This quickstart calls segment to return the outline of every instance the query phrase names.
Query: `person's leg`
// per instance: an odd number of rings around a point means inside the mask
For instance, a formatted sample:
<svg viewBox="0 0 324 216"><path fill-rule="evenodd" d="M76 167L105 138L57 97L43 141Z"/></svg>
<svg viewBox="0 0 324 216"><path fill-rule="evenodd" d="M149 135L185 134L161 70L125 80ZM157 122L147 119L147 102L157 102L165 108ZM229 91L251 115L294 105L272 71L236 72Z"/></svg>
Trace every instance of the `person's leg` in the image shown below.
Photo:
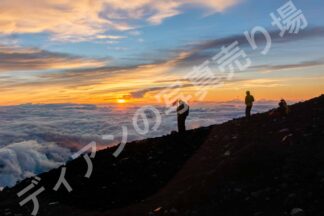
<svg viewBox="0 0 324 216"><path fill-rule="evenodd" d="M181 130L181 118L178 114L177 118L178 128L178 132L182 131Z"/></svg>
<svg viewBox="0 0 324 216"><path fill-rule="evenodd" d="M185 124L186 120L186 117L184 117L183 120L183 131L186 131L186 122Z"/></svg>
<svg viewBox="0 0 324 216"><path fill-rule="evenodd" d="M279 107L279 109L278 107L279 113L281 117L285 115L285 113L283 112L285 112L283 107Z"/></svg>
<svg viewBox="0 0 324 216"><path fill-rule="evenodd" d="M250 118L251 114L251 112L252 106L246 106L246 117L249 118Z"/></svg>
<svg viewBox="0 0 324 216"><path fill-rule="evenodd" d="M181 116L179 116L178 119L178 132L181 133L185 131L185 119Z"/></svg>

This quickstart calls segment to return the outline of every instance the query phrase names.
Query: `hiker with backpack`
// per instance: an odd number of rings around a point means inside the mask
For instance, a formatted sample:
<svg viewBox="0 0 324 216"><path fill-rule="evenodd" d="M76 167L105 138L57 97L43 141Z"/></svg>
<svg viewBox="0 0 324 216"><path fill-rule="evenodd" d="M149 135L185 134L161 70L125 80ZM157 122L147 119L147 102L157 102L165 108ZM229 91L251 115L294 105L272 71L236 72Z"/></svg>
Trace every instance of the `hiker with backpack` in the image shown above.
<svg viewBox="0 0 324 216"><path fill-rule="evenodd" d="M182 133L186 131L186 127L185 123L186 119L189 114L189 105L183 101L182 100L178 100L178 105L176 110L177 112L178 131L180 133Z"/></svg>
<svg viewBox="0 0 324 216"><path fill-rule="evenodd" d="M289 112L289 108L287 102L283 99L281 99L278 105L279 105L279 106L278 110L280 115L283 117L287 117L287 116Z"/></svg>

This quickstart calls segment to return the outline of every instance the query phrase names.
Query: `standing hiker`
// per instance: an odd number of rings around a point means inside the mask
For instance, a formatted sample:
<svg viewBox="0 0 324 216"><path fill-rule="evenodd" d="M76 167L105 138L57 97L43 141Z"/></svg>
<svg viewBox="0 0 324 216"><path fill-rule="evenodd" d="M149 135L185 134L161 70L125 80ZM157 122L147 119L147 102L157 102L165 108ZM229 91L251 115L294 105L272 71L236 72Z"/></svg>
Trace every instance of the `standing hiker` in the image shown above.
<svg viewBox="0 0 324 216"><path fill-rule="evenodd" d="M250 91L248 91L247 90L245 99L246 109L246 118L250 118L251 114L251 110L253 105L254 99L254 98L250 93Z"/></svg>
<svg viewBox="0 0 324 216"><path fill-rule="evenodd" d="M287 116L289 112L289 108L286 101L283 99L281 99L278 105L279 105L279 106L278 110L281 116L283 117L287 117Z"/></svg>
<svg viewBox="0 0 324 216"><path fill-rule="evenodd" d="M186 127L185 123L186 119L189 114L189 105L183 101L182 100L178 100L177 113L178 131L180 133L182 133L186 131Z"/></svg>

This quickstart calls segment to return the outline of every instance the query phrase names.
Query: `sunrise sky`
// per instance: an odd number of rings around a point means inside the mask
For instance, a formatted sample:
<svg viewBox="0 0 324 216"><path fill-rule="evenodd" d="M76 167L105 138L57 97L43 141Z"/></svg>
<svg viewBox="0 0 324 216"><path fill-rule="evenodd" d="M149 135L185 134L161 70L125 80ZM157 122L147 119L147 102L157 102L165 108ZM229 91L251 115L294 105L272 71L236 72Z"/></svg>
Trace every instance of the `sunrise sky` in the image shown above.
<svg viewBox="0 0 324 216"><path fill-rule="evenodd" d="M209 102L224 101L243 98L245 90L251 90L257 99L277 100L282 97L292 100L301 100L317 96L324 93L324 24L323 14L324 2L320 0L293 0L296 7L302 11L308 22L308 26L297 34L286 33L283 37L279 36L279 29L271 24L270 13L274 12L287 1L279 0L264 1L256 0L133 0L129 1L115 0L0 0L0 105L11 105L29 103L127 103L131 104L144 103L158 103L155 97L160 91L167 88L178 80L182 83L181 93L194 95L197 90L185 77L194 67L202 64L218 53L222 46L227 46L236 40L252 61L251 67L244 71L237 71L232 79L225 81L224 85L219 87L209 85L208 94L204 101ZM244 31L249 31L256 26L261 26L267 29L272 38L272 45L268 55L260 55L265 43L264 37L259 37L258 43L259 49L253 50L244 36ZM211 65L212 72L219 74L218 68Z"/></svg>

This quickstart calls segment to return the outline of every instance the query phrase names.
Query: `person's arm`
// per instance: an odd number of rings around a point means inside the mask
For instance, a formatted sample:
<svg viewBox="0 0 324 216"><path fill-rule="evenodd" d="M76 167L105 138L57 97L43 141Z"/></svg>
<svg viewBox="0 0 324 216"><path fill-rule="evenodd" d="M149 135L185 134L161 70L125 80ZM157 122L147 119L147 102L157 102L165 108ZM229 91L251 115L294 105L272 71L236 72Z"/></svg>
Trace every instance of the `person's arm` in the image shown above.
<svg viewBox="0 0 324 216"><path fill-rule="evenodd" d="M184 109L184 105L182 104L177 107L177 113L179 114L183 114L180 112Z"/></svg>

